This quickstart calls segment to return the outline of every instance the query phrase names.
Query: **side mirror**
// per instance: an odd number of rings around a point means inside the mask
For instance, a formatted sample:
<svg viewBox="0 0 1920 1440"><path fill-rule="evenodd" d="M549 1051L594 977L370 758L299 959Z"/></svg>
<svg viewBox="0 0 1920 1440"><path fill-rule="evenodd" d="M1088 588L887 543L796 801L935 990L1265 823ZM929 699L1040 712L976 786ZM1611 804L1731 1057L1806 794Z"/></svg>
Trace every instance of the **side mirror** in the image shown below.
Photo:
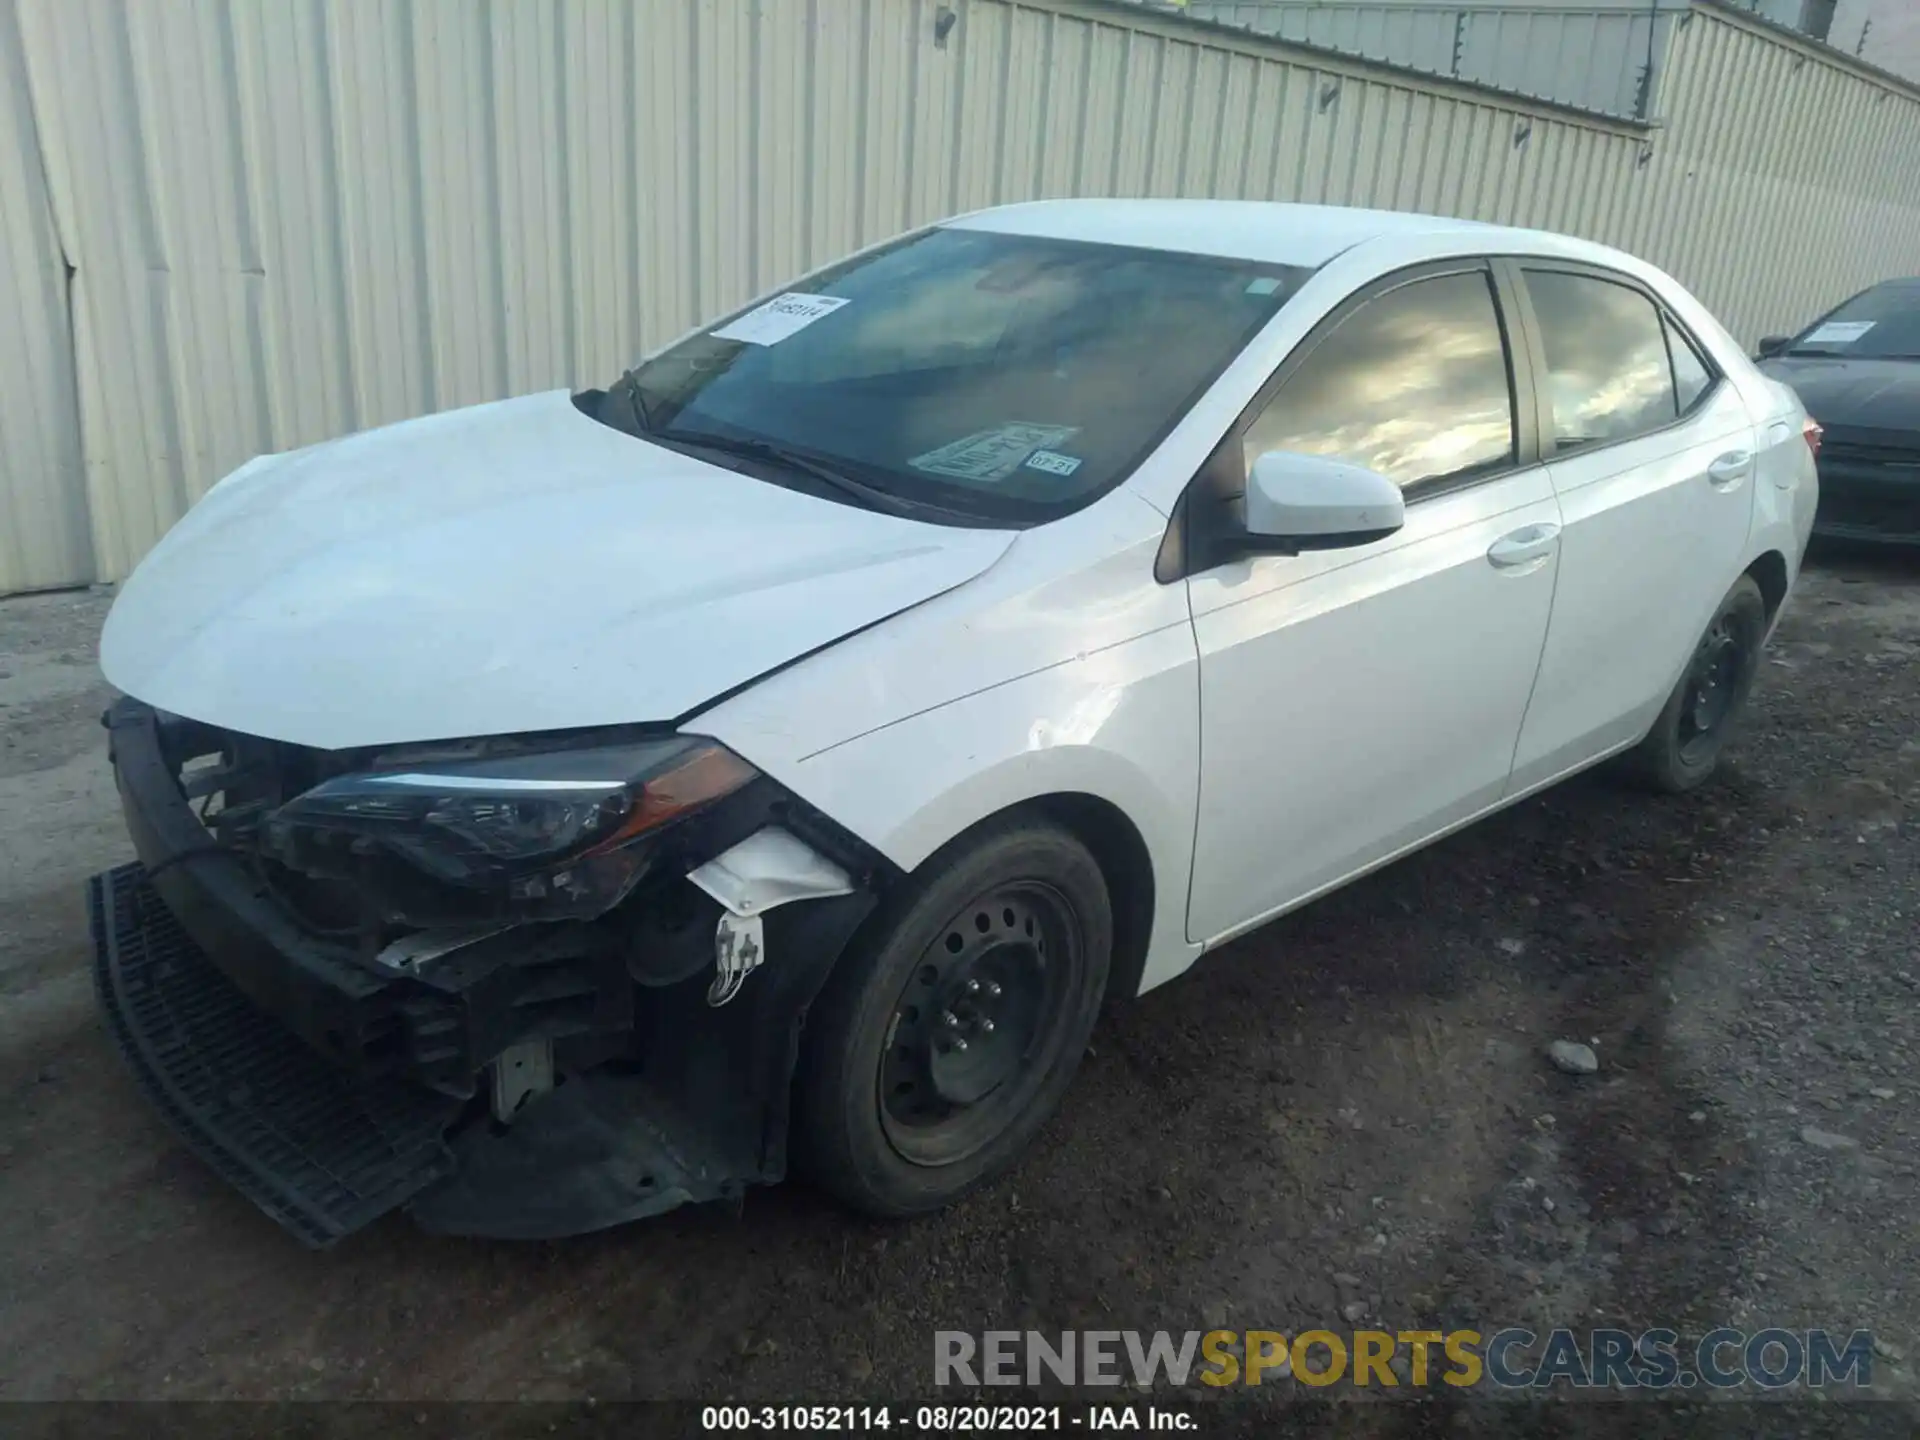
<svg viewBox="0 0 1920 1440"><path fill-rule="evenodd" d="M1786 349L1791 342L1791 337L1781 336L1769 336L1760 340L1757 349L1757 358L1766 359L1777 355Z"/></svg>
<svg viewBox="0 0 1920 1440"><path fill-rule="evenodd" d="M1291 553L1309 549L1331 549L1362 545L1387 537L1404 526L1405 510L1402 492L1392 480L1362 467L1323 457L1290 452L1267 452L1254 461L1245 491L1246 535L1253 548Z"/></svg>

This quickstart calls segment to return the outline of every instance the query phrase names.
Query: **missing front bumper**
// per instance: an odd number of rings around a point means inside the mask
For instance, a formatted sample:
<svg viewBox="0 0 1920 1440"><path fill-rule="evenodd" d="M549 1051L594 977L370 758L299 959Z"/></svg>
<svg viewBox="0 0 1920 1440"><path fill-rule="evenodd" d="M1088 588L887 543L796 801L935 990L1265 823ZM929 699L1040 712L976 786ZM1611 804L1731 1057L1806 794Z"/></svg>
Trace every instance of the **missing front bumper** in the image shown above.
<svg viewBox="0 0 1920 1440"><path fill-rule="evenodd" d="M799 802L769 787L702 822L716 853L770 825L807 834L839 857L838 882L764 915L766 961L720 1010L708 1005L712 921L664 902L675 886L714 906L683 879L663 876L658 896L598 930L558 924L498 932L428 966L374 965L322 947L293 922L238 856L216 845L186 803L156 711L125 700L108 713L115 769L139 862L90 881L98 994L111 1031L144 1089L196 1153L303 1242L325 1248L402 1205L428 1230L483 1236L550 1239L643 1218L691 1201L726 1200L785 1177L789 1094L804 1013L851 934L875 904L877 865ZM488 1076L502 1054L532 1041L551 1056L556 1086L519 1107L506 1127L491 1123Z"/></svg>
<svg viewBox="0 0 1920 1440"><path fill-rule="evenodd" d="M190 1149L292 1234L313 1248L327 1248L403 1205L430 1232L514 1239L557 1239L659 1214L685 1203L736 1200L750 1184L773 1184L785 1176L789 1088L806 1006L872 899L862 893L790 908L772 917L786 963L767 967L737 1004L718 1011L706 1006L704 975L651 993L636 1037L642 1061L574 1073L503 1127L492 1124L483 1098L460 1101L397 1076L365 1081L323 1059L240 991L184 931L137 863L93 877L89 884L97 990L110 1030L143 1089Z"/></svg>

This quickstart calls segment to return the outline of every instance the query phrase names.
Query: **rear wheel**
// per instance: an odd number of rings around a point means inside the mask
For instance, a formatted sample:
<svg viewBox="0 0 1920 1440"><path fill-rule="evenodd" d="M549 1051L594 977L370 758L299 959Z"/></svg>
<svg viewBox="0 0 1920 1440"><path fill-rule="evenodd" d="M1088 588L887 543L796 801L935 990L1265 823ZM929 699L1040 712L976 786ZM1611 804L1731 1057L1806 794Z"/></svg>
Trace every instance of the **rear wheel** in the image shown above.
<svg viewBox="0 0 1920 1440"><path fill-rule="evenodd" d="M1760 588L1751 577L1744 576L1730 589L1696 646L1689 665L1647 737L1626 758L1626 768L1640 782L1665 793L1680 793L1695 788L1712 774L1732 728L1749 695L1758 666L1766 627L1766 607Z"/></svg>
<svg viewBox="0 0 1920 1440"><path fill-rule="evenodd" d="M1006 1170L1054 1110L1078 1065L1103 997L1112 943L1111 903L1098 864L1074 836L1041 820L1017 820L995 826L929 861L897 894L835 971L808 1020L798 1093L796 1143L803 1166L816 1182L858 1209L880 1216L905 1216L938 1208Z"/></svg>

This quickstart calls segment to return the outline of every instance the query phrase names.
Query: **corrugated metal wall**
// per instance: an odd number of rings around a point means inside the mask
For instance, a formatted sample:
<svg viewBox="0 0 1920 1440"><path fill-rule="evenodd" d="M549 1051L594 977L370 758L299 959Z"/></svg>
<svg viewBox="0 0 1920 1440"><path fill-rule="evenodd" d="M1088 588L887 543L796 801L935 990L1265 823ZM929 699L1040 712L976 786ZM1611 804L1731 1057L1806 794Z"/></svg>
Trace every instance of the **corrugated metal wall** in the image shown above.
<svg viewBox="0 0 1920 1440"><path fill-rule="evenodd" d="M1920 267L1920 99L1717 10L1697 9L1677 35L1667 87L1671 127L1654 133L1092 0L121 0L0 0L0 236L28 343L0 345L1 590L122 575L195 497L243 459L415 414L551 385L600 381L698 321L857 245L946 214L1020 197L1083 194L1271 197L1416 209L1570 230L1637 250L1678 273L1746 339L1783 327L1878 276ZM949 3L958 22L935 38Z"/></svg>
<svg viewBox="0 0 1920 1440"><path fill-rule="evenodd" d="M1677 22L1689 9L1688 0L1423 0L1180 0L1188 15L1295 42L1331 49L1611 115L1637 119L1658 118L1657 84Z"/></svg>
<svg viewBox="0 0 1920 1440"><path fill-rule="evenodd" d="M93 572L68 308L68 273L55 232L14 0L0 0L0 591L57 585L90 578Z"/></svg>

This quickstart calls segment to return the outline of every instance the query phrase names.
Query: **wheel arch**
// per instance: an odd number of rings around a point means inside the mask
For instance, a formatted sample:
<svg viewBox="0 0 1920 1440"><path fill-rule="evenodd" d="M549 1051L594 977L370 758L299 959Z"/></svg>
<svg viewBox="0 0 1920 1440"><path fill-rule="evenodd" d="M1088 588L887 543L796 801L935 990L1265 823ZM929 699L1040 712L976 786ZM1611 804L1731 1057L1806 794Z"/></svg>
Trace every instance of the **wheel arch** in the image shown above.
<svg viewBox="0 0 1920 1440"><path fill-rule="evenodd" d="M1743 573L1754 580L1760 589L1766 606L1766 614L1769 627L1778 615L1785 600L1790 586L1790 573L1785 556L1777 550L1769 549L1756 556Z"/></svg>
<svg viewBox="0 0 1920 1440"><path fill-rule="evenodd" d="M1084 791L1054 791L1015 801L975 820L920 862L922 866L937 863L941 856L969 842L974 836L1013 818L1029 816L1052 823L1072 835L1090 851L1106 882L1113 912L1114 944L1106 991L1108 999L1132 998L1139 990L1150 947L1156 910L1156 888L1152 858L1142 832L1125 810L1108 798Z"/></svg>

